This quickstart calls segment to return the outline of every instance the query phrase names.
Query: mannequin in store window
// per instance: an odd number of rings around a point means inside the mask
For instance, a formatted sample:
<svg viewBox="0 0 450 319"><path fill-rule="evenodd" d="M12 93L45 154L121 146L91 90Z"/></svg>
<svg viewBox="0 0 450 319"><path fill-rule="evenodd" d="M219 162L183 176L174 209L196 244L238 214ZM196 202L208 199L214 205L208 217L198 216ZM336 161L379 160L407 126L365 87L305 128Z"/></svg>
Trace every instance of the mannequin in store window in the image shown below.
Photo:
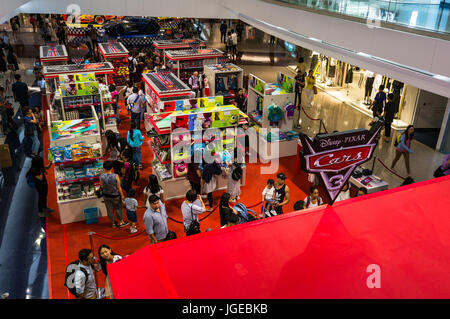
<svg viewBox="0 0 450 319"><path fill-rule="evenodd" d="M371 95L375 78L374 73L368 70L367 70L364 75L366 79L365 86L364 100L364 104L369 105L370 105Z"/></svg>

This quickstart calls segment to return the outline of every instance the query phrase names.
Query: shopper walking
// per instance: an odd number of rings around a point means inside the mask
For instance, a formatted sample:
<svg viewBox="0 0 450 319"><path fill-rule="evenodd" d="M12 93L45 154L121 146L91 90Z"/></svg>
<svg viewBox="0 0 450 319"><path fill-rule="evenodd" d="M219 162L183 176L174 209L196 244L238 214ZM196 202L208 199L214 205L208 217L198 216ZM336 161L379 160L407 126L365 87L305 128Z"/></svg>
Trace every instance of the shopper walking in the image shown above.
<svg viewBox="0 0 450 319"><path fill-rule="evenodd" d="M37 22L35 17L32 13L29 18L29 21L32 27L34 33L36 33L37 29L37 24L36 26Z"/></svg>
<svg viewBox="0 0 450 319"><path fill-rule="evenodd" d="M225 43L226 42L227 26L227 25L224 20L222 20L220 26L221 39L221 43Z"/></svg>
<svg viewBox="0 0 450 319"><path fill-rule="evenodd" d="M143 218L146 230L152 244L153 244L171 239L176 238L175 234L169 230L167 221L168 215L167 216L165 205L160 201L159 197L155 195L151 195L148 199L150 206L146 211Z"/></svg>
<svg viewBox="0 0 450 319"><path fill-rule="evenodd" d="M96 61L98 57L98 36L97 31L93 25L94 24L89 24L89 25L86 32L88 37L90 40L92 46L93 54L93 55Z"/></svg>
<svg viewBox="0 0 450 319"><path fill-rule="evenodd" d="M239 88L235 97L236 106L242 111L242 112L247 113L247 99L242 88Z"/></svg>
<svg viewBox="0 0 450 319"><path fill-rule="evenodd" d="M131 123L135 122L136 126L137 129L140 130L141 113L141 109L145 107L146 103L146 101L145 96L142 96L138 94L138 89L139 88L135 87L133 89L133 93L128 97L127 102L131 111Z"/></svg>
<svg viewBox="0 0 450 319"><path fill-rule="evenodd" d="M305 75L300 73L302 71L298 71L297 75L295 78L295 84L294 91L295 93L294 104L296 107L296 109L294 113L294 128L299 128L300 126L301 105L302 101L301 97L302 97L303 88L305 87Z"/></svg>
<svg viewBox="0 0 450 319"><path fill-rule="evenodd" d="M108 245L104 244L103 244L99 247L98 252L98 254L101 267L101 269L105 275L106 277L107 275L107 264L111 264L116 262L122 260L122 256L112 251L112 250Z"/></svg>
<svg viewBox="0 0 450 319"><path fill-rule="evenodd" d="M110 160L103 163L104 172L100 177L100 183L107 212L108 218L109 218L113 228L115 228L116 224L115 217L117 216L119 223L119 227L125 227L130 223L123 221L123 206L122 204L125 197L123 193L119 177L118 175L112 172L113 164Z"/></svg>
<svg viewBox="0 0 450 319"><path fill-rule="evenodd" d="M132 184L135 179L135 173L134 171L135 167L132 160L133 154L132 150L130 146L126 147L121 153L122 170L121 173L121 185L123 189L127 192L132 188Z"/></svg>
<svg viewBox="0 0 450 319"><path fill-rule="evenodd" d="M384 86L380 84L379 89L373 101L371 106L369 106L369 109L372 109L373 113L373 118L380 117L383 112L384 107L386 100L386 94L384 91ZM374 122L370 123L373 124L373 123Z"/></svg>
<svg viewBox="0 0 450 319"><path fill-rule="evenodd" d="M44 165L44 161L42 157L38 155L32 156L31 166L27 174L27 179L32 179L34 183L35 188L38 193L38 209L39 217L48 217L49 213L53 212L53 209L47 207L48 187L46 176L46 170L51 167L51 163L47 166Z"/></svg>
<svg viewBox="0 0 450 319"><path fill-rule="evenodd" d="M143 144L144 138L140 130L138 129L137 128L135 123L131 121L130 129L127 136L127 143L132 147L133 155L133 161L139 165L139 169L142 169L142 162L141 145Z"/></svg>
<svg viewBox="0 0 450 319"><path fill-rule="evenodd" d="M138 80L136 76L137 70L138 61L137 60L130 51L128 59L129 79L129 82L130 80L133 84L137 82Z"/></svg>
<svg viewBox="0 0 450 319"><path fill-rule="evenodd" d="M289 203L290 199L290 191L289 187L285 184L286 177L284 173L278 173L277 176L277 180L275 184L275 194L274 201L272 204L277 215L283 214L283 206L287 205Z"/></svg>
<svg viewBox="0 0 450 319"><path fill-rule="evenodd" d="M121 121L119 111L119 93L117 90L115 85L114 84L110 84L112 85L109 85L109 90L111 94L113 108L116 119L117 125L121 125Z"/></svg>
<svg viewBox="0 0 450 319"><path fill-rule="evenodd" d="M238 40L238 36L234 30L231 30L231 37L232 43L231 51L232 55L232 59L235 60L237 55L237 48Z"/></svg>
<svg viewBox="0 0 450 319"><path fill-rule="evenodd" d="M414 126L409 124L406 129L396 141L394 145L396 148L396 152L395 157L391 165L391 169L394 169L396 164L402 155L404 157L407 173L410 176L410 171L409 154L413 153L411 146L412 141L414 137Z"/></svg>
<svg viewBox="0 0 450 319"><path fill-rule="evenodd" d="M113 162L114 173L119 174L121 169L120 154L118 139L116 133L111 130L107 130L105 133L106 140L107 146L106 144L105 155L109 154L108 160Z"/></svg>
<svg viewBox="0 0 450 319"><path fill-rule="evenodd" d="M188 81L189 86L191 89L191 90L195 92L195 97L199 97L199 93L201 82L201 80L197 71L195 71L191 76Z"/></svg>
<svg viewBox="0 0 450 319"><path fill-rule="evenodd" d="M227 32L226 41L226 46L225 51L227 56L231 59L232 59L232 52L233 40L231 35L232 35L231 31L229 31Z"/></svg>
<svg viewBox="0 0 450 319"><path fill-rule="evenodd" d="M3 47L7 47L6 46L4 43L3 39L0 38L0 75L4 76L3 75L7 72L7 62L6 57L4 53Z"/></svg>
<svg viewBox="0 0 450 319"><path fill-rule="evenodd" d="M322 199L319 195L319 191L317 187L315 186L311 186L310 191L310 195L305 198L304 201L304 208L310 208L319 206L323 204L323 200Z"/></svg>
<svg viewBox="0 0 450 319"><path fill-rule="evenodd" d="M244 25L243 25L242 21L239 21L237 25L236 26L236 31L238 38L238 42L241 43L242 41L242 34L244 29Z"/></svg>
<svg viewBox="0 0 450 319"><path fill-rule="evenodd" d="M32 140L31 153L28 153L28 150L25 151L26 155L29 156L32 154L34 155L38 155L39 148L40 146L40 142L38 136L38 131L37 127L39 123L34 114L32 111L32 109L28 107L24 107L23 109L24 117L24 124L25 132L24 134L27 140Z"/></svg>
<svg viewBox="0 0 450 319"><path fill-rule="evenodd" d="M181 210L183 218L183 222L186 236L192 235L200 232L200 227L193 227L192 223L199 225L199 220L197 215L202 214L207 210L200 194L197 194L196 190L190 189L186 194L186 198L183 202L181 206Z"/></svg>
<svg viewBox="0 0 450 319"><path fill-rule="evenodd" d="M231 199L233 203L240 199L241 190L240 188L241 184L241 180L243 173L243 172L240 162L239 164L235 158L235 161L231 166L228 171L227 188L227 192L231 195Z"/></svg>
<svg viewBox="0 0 450 319"><path fill-rule="evenodd" d="M394 95L393 93L389 93L387 97L387 102L384 109L384 114L383 114L385 125L385 135L384 139L386 143L390 141L391 131L391 126L394 119L395 112L396 108L396 105L393 100L394 100Z"/></svg>
<svg viewBox="0 0 450 319"><path fill-rule="evenodd" d="M136 196L136 192L135 190L131 188L127 193L127 197L124 199L123 204L125 205L126 211L127 219L130 223L130 228L129 230L132 234L137 232L138 231L136 227L137 219L137 208L139 207L138 202L135 197Z"/></svg>
<svg viewBox="0 0 450 319"><path fill-rule="evenodd" d="M305 94L305 102L307 107L311 107L314 99L315 90L315 86L316 80L313 74L313 70L309 70L308 75L305 79L305 86L303 91Z"/></svg>
<svg viewBox="0 0 450 319"><path fill-rule="evenodd" d="M2 133L5 135L7 135L7 129L8 119L6 107L5 91L4 87L0 86L0 113L2 129ZM0 50L1 52L1 48Z"/></svg>
<svg viewBox="0 0 450 319"><path fill-rule="evenodd" d="M15 101L20 103L21 108L22 108L29 105L30 94L29 92L28 85L24 82L22 82L22 78L20 74L16 74L15 77L15 81L16 81L12 86L12 90L14 97ZM21 112L23 112L22 109Z"/></svg>
<svg viewBox="0 0 450 319"><path fill-rule="evenodd" d="M275 189L274 185L275 183L273 179L268 179L267 182L266 186L263 191L262 193L263 211L261 215L260 214L260 218L263 218L265 216L271 217L272 206L273 205L271 205L274 200L275 194Z"/></svg>
<svg viewBox="0 0 450 319"><path fill-rule="evenodd" d="M303 57L299 57L298 64L297 63L296 69L297 75L303 76L303 78L306 74L306 65L305 65Z"/></svg>
<svg viewBox="0 0 450 319"><path fill-rule="evenodd" d="M150 174L148 178L148 185L144 188L143 192L144 196L144 201L146 204L146 208L150 207L150 202L149 204L148 198L152 195L156 195L164 204L165 200L164 190L160 185L157 176L153 174Z"/></svg>
<svg viewBox="0 0 450 319"><path fill-rule="evenodd" d="M220 175L222 172L220 165L215 161L211 162L213 163L207 163L203 165L202 178L204 182L204 191L207 195L209 206L211 210L213 207L213 197L212 193L216 190L217 184L215 175Z"/></svg>

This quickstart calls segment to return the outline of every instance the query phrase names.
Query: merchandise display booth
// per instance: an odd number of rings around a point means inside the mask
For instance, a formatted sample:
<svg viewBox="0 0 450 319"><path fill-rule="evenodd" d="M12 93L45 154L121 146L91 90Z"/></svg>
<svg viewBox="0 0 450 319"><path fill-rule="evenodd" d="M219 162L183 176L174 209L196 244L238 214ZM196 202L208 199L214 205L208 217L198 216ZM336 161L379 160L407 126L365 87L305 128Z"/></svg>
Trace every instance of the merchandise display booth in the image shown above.
<svg viewBox="0 0 450 319"><path fill-rule="evenodd" d="M58 45L54 44L54 45L49 44L46 46L40 46L40 60L41 66L43 66L63 64L67 63L67 62L69 58L66 48L64 45Z"/></svg>
<svg viewBox="0 0 450 319"><path fill-rule="evenodd" d="M187 84L190 76L196 71L202 74L204 65L216 64L220 61L218 59L223 57L224 53L218 49L212 48L204 48L202 49L172 50L167 50L165 54L166 60L167 62L166 67L170 69L180 79Z"/></svg>
<svg viewBox="0 0 450 319"><path fill-rule="evenodd" d="M86 74L66 75L61 75L58 80L57 88L52 106L58 112L58 118L65 120L73 120L93 117L91 105L97 114L100 118L101 123L101 128L117 131L116 120L116 116L113 107L113 101L107 85L95 81L95 73L84 73Z"/></svg>
<svg viewBox="0 0 450 319"><path fill-rule="evenodd" d="M206 43L198 39L171 39L169 40L155 40L152 44L154 48L154 52L159 58L163 59L163 64L166 65L166 55L165 57L166 50L183 50L192 48L193 46L202 48L206 47Z"/></svg>
<svg viewBox="0 0 450 319"><path fill-rule="evenodd" d="M204 65L204 73L208 79L209 91L209 96L224 95L225 101L229 101L233 99L237 93L237 89L242 88L243 86L243 69L231 63L222 63L224 64Z"/></svg>
<svg viewBox="0 0 450 319"><path fill-rule="evenodd" d="M48 121L48 128L50 139L50 146L49 151L52 155L54 164L57 195L57 202L59 210L61 224L76 222L85 220L84 210L90 208L97 208L100 216L106 216L106 209L104 204L96 194L100 186L99 176L103 171L102 148L99 121L93 106L91 106L91 111L94 117L90 118L67 121ZM49 110L46 114L50 120Z"/></svg>
<svg viewBox="0 0 450 319"><path fill-rule="evenodd" d="M152 163L153 173L158 177L160 184L165 189L165 195L167 199L184 197L187 189L191 188L186 177L188 170L187 165L195 151L209 152L224 169L233 159L234 150L239 147L243 149L245 134L238 135L238 126L247 123L247 116L233 105L223 105L223 97L213 97L182 100L176 101L179 110L147 115L152 118L149 122L157 133L152 136L150 145L155 157ZM217 177L217 190L226 189L228 176L223 174ZM245 185L245 166L244 171L241 185ZM199 109L198 105L205 105ZM216 138L221 135L221 139Z"/></svg>
<svg viewBox="0 0 450 319"><path fill-rule="evenodd" d="M194 95L189 87L172 73L167 71L156 72L143 74L142 80L145 84L145 94L147 102L147 112L145 116L145 123L146 131L149 132L153 127L150 123L152 118L147 115L149 114L175 110L175 108L171 109L166 108L164 102L189 98Z"/></svg>
<svg viewBox="0 0 450 319"><path fill-rule="evenodd" d="M44 66L43 70L43 74L46 81L46 94L52 120L60 120L75 119L77 111L79 116L83 108L89 114L91 105L95 106L98 113L102 114L102 125L111 129L117 130L112 108L112 100L106 84L107 80L106 76L113 73L114 69L110 62L104 62L100 63L94 63L77 65L75 64L48 66ZM78 82L83 82L87 84L91 82L98 82L94 87L97 87L99 93L87 92L86 85L77 85ZM64 82L65 87L70 87L70 90L66 90L63 97L60 93L61 86ZM66 115L67 110L70 114Z"/></svg>
<svg viewBox="0 0 450 319"><path fill-rule="evenodd" d="M268 129L267 134L258 134L258 145L250 144L250 148L254 151L259 153L261 158L268 160L277 157L284 157L296 155L298 139L298 134L292 130L293 126L293 117L295 108L294 101L295 95L294 90L294 79L280 72L279 71L276 83L267 83L254 75L249 73L247 104L248 116L254 124L255 129L259 132L260 128ZM272 147L279 148L279 155L272 154ZM279 128L278 133L272 128Z"/></svg>
<svg viewBox="0 0 450 319"><path fill-rule="evenodd" d="M122 43L115 41L111 40L106 43L99 43L99 50L102 56L104 61L108 61L113 65L114 69L113 73L108 77L112 80L107 83L114 83L115 86L118 87L126 85L129 73L128 64L128 60L129 52Z"/></svg>

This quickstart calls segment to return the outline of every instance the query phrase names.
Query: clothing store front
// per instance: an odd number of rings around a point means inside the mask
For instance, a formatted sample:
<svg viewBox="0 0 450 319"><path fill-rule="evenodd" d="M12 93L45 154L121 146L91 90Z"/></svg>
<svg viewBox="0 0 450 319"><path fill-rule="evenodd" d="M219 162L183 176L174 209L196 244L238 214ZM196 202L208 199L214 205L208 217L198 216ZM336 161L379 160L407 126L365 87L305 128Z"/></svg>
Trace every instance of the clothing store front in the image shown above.
<svg viewBox="0 0 450 319"><path fill-rule="evenodd" d="M397 113L391 127L396 130L402 130L413 121L417 98L420 90L396 80L355 66L324 55L314 51L309 55L305 59L307 70L312 69L316 78L316 85L330 95L363 113L371 117L373 116L373 112L369 108L381 85L383 85L385 94L394 93L394 102L397 107ZM296 73L296 66L288 66L289 71Z"/></svg>

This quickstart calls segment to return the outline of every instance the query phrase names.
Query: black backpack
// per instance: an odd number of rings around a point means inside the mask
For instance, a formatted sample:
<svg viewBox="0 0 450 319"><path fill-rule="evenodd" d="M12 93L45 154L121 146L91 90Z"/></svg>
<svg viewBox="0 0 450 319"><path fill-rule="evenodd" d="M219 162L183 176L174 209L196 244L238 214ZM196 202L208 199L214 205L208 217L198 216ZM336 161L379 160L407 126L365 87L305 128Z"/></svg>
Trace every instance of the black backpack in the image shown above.
<svg viewBox="0 0 450 319"><path fill-rule="evenodd" d="M65 271L65 279L64 286L66 286L70 293L76 297L80 296L76 293L75 282L74 284L75 274L77 270L81 270L85 275L85 283L88 279L89 274L84 268L80 267L80 262L81 261L77 260L68 264Z"/></svg>
<svg viewBox="0 0 450 319"><path fill-rule="evenodd" d="M133 57L132 59L128 59L128 64L129 72L131 73L135 73L136 71L136 65L134 63L135 58Z"/></svg>

